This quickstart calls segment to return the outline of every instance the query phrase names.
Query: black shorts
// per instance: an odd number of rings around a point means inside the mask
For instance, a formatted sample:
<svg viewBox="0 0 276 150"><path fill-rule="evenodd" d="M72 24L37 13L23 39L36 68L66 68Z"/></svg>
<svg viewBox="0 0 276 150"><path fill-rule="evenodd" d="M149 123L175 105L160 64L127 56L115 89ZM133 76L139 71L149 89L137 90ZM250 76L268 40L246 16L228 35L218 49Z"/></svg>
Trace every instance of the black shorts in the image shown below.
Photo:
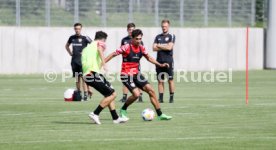
<svg viewBox="0 0 276 150"><path fill-rule="evenodd" d="M85 76L84 75L84 79L86 83L86 84L92 87L102 94L103 96L107 97L113 94L115 91L112 86L105 78L103 75L95 72L91 72L91 73Z"/></svg>
<svg viewBox="0 0 276 150"><path fill-rule="evenodd" d="M132 92L135 88L139 88L143 90L143 87L147 84L148 84L147 78L146 80L142 74L138 74L133 76L125 75L121 75L121 80L123 84L124 85Z"/></svg>
<svg viewBox="0 0 276 150"><path fill-rule="evenodd" d="M82 76L82 65L78 63L74 62L71 62L72 71L73 77L77 76L75 75Z"/></svg>
<svg viewBox="0 0 276 150"><path fill-rule="evenodd" d="M168 80L173 80L174 72L174 65L173 61L169 62L158 62L162 64L163 63L167 63L169 64L169 68L164 67L160 67L156 66L157 78L158 81L163 80L165 79L165 75L166 76Z"/></svg>

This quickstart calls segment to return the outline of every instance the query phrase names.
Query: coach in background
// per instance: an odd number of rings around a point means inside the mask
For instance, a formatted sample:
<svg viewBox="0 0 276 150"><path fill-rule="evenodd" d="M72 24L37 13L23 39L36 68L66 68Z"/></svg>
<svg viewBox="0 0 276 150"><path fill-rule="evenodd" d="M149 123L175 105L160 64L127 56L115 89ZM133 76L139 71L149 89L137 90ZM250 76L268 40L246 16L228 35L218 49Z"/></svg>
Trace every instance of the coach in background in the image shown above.
<svg viewBox="0 0 276 150"><path fill-rule="evenodd" d="M92 92L89 89L89 88L84 81L82 77L82 70L81 55L82 51L88 44L92 42L92 40L87 36L85 36L81 35L82 25L81 23L75 23L74 26L75 34L71 36L70 37L67 42L65 46L66 49L70 56L72 56L71 63L72 70L73 74L73 77L76 77L76 87L78 91L77 92L79 96L77 97L82 97L81 94L81 83L84 91L84 93L83 100L86 101L88 97L88 95L92 96ZM72 49L74 50L71 50L69 46L71 45L72 43Z"/></svg>
<svg viewBox="0 0 276 150"><path fill-rule="evenodd" d="M172 103L174 102L174 92L175 88L173 78L174 74L173 70L174 72L173 48L175 41L175 35L169 33L170 21L166 19L162 20L161 25L163 33L160 34L156 36L154 42L153 47L153 51L157 52L157 61L162 64L163 63L168 63L170 67L168 68L163 68L156 66L157 77L158 81L159 101L161 103L163 103L164 83L165 76L167 77L169 86L170 93L170 97L169 102Z"/></svg>

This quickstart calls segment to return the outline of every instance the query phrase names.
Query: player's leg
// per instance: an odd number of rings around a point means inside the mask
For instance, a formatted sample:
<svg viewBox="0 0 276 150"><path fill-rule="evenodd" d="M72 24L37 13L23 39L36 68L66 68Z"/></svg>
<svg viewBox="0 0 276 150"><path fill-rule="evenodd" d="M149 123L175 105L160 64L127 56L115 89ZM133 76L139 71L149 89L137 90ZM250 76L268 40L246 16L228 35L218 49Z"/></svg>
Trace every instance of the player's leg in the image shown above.
<svg viewBox="0 0 276 150"><path fill-rule="evenodd" d="M174 69L173 63L174 62L170 63L170 66L167 71L168 75L168 82L169 86L170 96L169 102L172 103L174 102L174 93L175 89L174 78L174 72L172 71L174 71L173 67Z"/></svg>
<svg viewBox="0 0 276 150"><path fill-rule="evenodd" d="M97 108L92 112L89 115L90 118L94 120L97 124L101 124L99 119L99 115L103 109L107 106L115 110L115 106L113 106L112 102L115 100L116 96L116 94L110 83L100 74L94 73L90 74L92 75L86 76L85 80L88 85L93 87L103 95L104 97L101 101ZM112 105L110 106L109 106L110 104Z"/></svg>
<svg viewBox="0 0 276 150"><path fill-rule="evenodd" d="M131 90L132 95L128 97L126 101L122 107L120 111L121 117L126 118L127 118L127 108L136 100L137 100L140 95L139 89L136 86L134 82L134 77L130 76L122 75L121 78L121 80L124 86L127 87L130 92Z"/></svg>
<svg viewBox="0 0 276 150"><path fill-rule="evenodd" d="M161 68L159 67L156 68L157 75L158 85L159 99L158 99L160 103L163 103L163 99L164 87L164 74Z"/></svg>
<svg viewBox="0 0 276 150"><path fill-rule="evenodd" d="M134 102L139 98L140 94L139 90L136 86L133 90L132 88L131 91L132 95L128 97L126 101L122 107L120 111L121 117L125 118L129 118L127 116L127 108Z"/></svg>
<svg viewBox="0 0 276 150"><path fill-rule="evenodd" d="M89 117L97 124L101 124L99 117L99 116L103 109L107 106L113 101L114 101L116 97L116 93L114 92L109 96L105 97L101 100L99 105L98 106L94 111L89 114Z"/></svg>
<svg viewBox="0 0 276 150"><path fill-rule="evenodd" d="M158 116L158 119L161 120L169 120L173 118L170 116L168 116L162 113L160 106L160 104L157 99L157 97L154 90L152 86L149 83L147 84L144 86L143 85L143 89L147 94L148 92L148 94L150 98L150 100L155 109Z"/></svg>
<svg viewBox="0 0 276 150"><path fill-rule="evenodd" d="M123 85L122 89L123 93L123 96L120 101L122 102L126 102L127 98L128 91L127 87Z"/></svg>
<svg viewBox="0 0 276 150"><path fill-rule="evenodd" d="M142 95L142 91L143 90L139 89L140 94L138 100L138 102L141 102L139 103L143 102L143 98L142 97L143 93Z"/></svg>
<svg viewBox="0 0 276 150"><path fill-rule="evenodd" d="M151 102L155 109L158 116L158 119L163 120L168 120L172 118L171 116L168 116L162 113L160 106L160 103L159 103L155 92L153 88L144 77L142 74L139 74L136 81L135 79L134 81L138 88L143 89L149 96Z"/></svg>
<svg viewBox="0 0 276 150"><path fill-rule="evenodd" d="M113 121L113 123L118 124L119 123L123 123L129 120L129 119L125 117L126 118L119 117L116 111L115 106L115 101L114 100L108 105Z"/></svg>
<svg viewBox="0 0 276 150"><path fill-rule="evenodd" d="M170 93L170 97L169 102L172 103L174 102L174 96L175 86L173 78L172 80L169 79L168 81Z"/></svg>
<svg viewBox="0 0 276 150"><path fill-rule="evenodd" d="M78 93L80 97L82 97L81 92L81 77L79 73L79 71L80 71L78 66L77 63L76 63L72 61L71 64L73 76L75 78L76 88Z"/></svg>
<svg viewBox="0 0 276 150"><path fill-rule="evenodd" d="M89 88L85 82L83 78L81 78L82 83L83 95L83 100L86 101L87 101L88 95L88 88Z"/></svg>

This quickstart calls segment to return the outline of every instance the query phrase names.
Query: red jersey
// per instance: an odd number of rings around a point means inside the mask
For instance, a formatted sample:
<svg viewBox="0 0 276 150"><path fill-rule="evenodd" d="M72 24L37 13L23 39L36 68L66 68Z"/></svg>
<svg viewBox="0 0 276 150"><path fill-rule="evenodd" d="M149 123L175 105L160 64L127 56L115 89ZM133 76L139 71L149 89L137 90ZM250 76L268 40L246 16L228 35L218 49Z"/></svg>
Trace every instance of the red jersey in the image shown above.
<svg viewBox="0 0 276 150"><path fill-rule="evenodd" d="M135 46L132 44L127 44L120 47L120 48L115 51L116 56L117 55L122 54L122 59L121 74L126 75L134 75L138 74L140 70L139 71L140 61L141 57L144 56L148 55L148 53L145 48L145 47L141 45L137 46Z"/></svg>

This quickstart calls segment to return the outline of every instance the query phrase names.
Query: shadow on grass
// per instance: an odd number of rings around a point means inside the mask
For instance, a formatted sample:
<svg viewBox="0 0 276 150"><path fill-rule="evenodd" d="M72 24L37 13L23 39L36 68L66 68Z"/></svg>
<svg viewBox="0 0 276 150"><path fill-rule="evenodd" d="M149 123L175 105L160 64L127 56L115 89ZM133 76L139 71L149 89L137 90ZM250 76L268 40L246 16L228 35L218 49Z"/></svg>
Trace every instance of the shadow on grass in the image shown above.
<svg viewBox="0 0 276 150"><path fill-rule="evenodd" d="M93 122L88 120L89 121L82 121L84 122L76 121L53 121L50 123L57 124L96 124L94 123ZM113 120L111 119L100 119L103 120Z"/></svg>

